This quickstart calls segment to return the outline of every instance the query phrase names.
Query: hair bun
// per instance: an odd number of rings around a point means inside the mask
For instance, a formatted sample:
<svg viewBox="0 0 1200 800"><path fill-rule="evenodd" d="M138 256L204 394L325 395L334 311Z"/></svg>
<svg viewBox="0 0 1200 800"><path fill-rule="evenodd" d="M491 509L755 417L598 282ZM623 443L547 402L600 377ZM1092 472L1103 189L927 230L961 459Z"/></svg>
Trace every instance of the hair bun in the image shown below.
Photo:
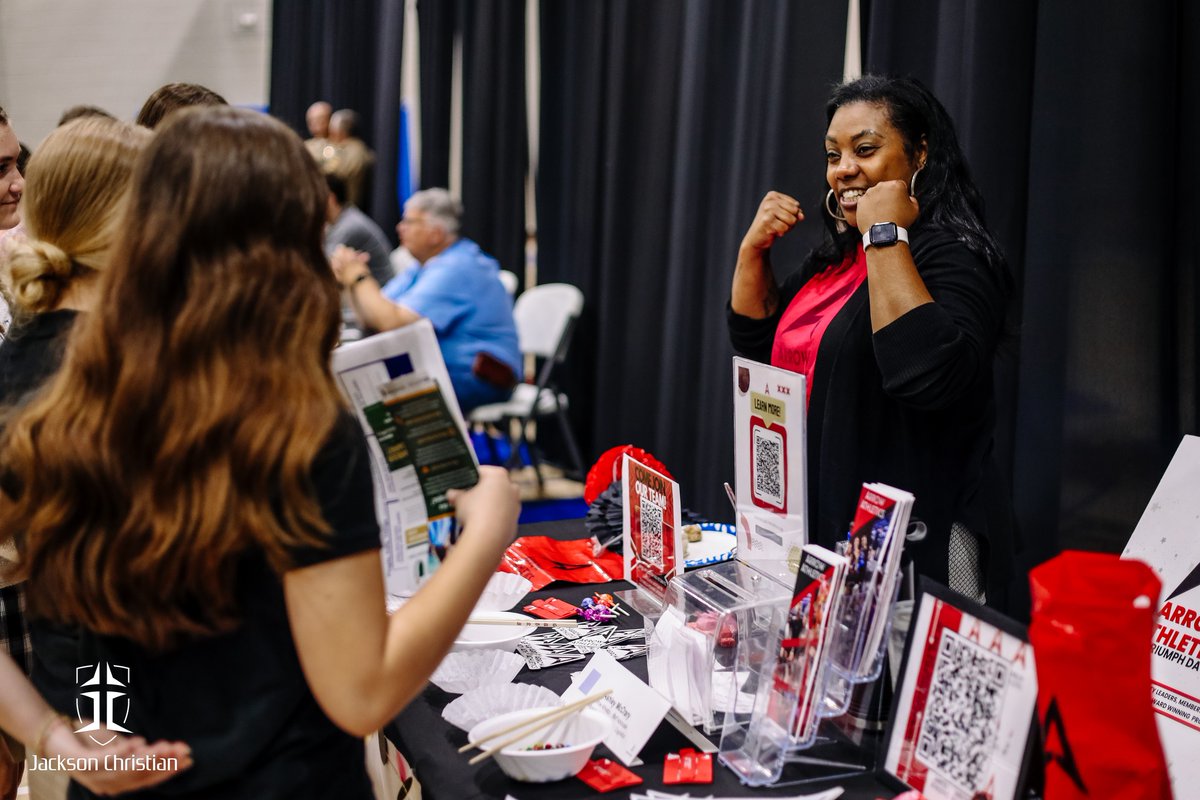
<svg viewBox="0 0 1200 800"><path fill-rule="evenodd" d="M9 254L7 267L13 300L27 312L38 313L50 310L57 306L63 290L70 278L73 267L71 257L55 244L39 240L29 239L16 244Z"/></svg>

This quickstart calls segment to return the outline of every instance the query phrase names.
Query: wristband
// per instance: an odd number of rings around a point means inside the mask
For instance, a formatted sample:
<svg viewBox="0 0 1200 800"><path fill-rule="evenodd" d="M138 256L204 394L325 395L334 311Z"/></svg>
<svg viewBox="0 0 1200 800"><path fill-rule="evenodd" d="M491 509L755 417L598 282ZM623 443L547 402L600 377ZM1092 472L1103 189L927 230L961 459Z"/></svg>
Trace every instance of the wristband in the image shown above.
<svg viewBox="0 0 1200 800"><path fill-rule="evenodd" d="M352 290L365 280L371 277L371 273L368 271L358 274L347 286L347 288Z"/></svg>

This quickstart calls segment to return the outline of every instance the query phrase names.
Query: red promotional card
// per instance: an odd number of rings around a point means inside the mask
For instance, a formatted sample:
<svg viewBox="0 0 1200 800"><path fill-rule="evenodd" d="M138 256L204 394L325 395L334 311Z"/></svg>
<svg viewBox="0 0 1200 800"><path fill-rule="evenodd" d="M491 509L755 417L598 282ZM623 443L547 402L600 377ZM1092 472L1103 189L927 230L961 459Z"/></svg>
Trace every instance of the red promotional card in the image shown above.
<svg viewBox="0 0 1200 800"><path fill-rule="evenodd" d="M564 619L575 615L577 610L575 606L558 598L536 599L524 607L524 611L538 617L545 619Z"/></svg>
<svg viewBox="0 0 1200 800"><path fill-rule="evenodd" d="M676 753L670 753L666 755L664 762L663 783L668 784L693 783L712 783L712 754L698 752L690 748L686 748Z"/></svg>
<svg viewBox="0 0 1200 800"><path fill-rule="evenodd" d="M619 763L606 758L589 760L584 768L575 776L592 788L600 792L606 792L643 783L642 778L632 772Z"/></svg>
<svg viewBox="0 0 1200 800"><path fill-rule="evenodd" d="M683 571L684 550L678 484L663 474L624 455L622 476L624 500L623 519L623 556L624 578L661 601L670 580Z"/></svg>

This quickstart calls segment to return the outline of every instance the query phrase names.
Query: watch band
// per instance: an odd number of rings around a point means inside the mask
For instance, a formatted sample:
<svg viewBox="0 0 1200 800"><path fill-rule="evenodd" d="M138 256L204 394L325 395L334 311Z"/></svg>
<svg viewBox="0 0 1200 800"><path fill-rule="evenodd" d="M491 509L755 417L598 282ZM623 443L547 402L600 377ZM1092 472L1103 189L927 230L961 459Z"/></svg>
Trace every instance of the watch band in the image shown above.
<svg viewBox="0 0 1200 800"><path fill-rule="evenodd" d="M862 241L864 250L872 246L883 247L890 246L900 242L909 243L909 237L906 229L891 222L874 223L863 236Z"/></svg>
<svg viewBox="0 0 1200 800"><path fill-rule="evenodd" d="M346 287L352 290L365 280L372 277L370 271L362 272L352 280Z"/></svg>

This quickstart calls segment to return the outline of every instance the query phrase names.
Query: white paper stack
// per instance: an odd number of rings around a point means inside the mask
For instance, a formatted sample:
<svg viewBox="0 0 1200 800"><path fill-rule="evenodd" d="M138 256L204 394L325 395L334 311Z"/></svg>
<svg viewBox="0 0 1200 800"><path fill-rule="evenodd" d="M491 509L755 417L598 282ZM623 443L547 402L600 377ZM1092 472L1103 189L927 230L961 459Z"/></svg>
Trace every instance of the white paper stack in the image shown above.
<svg viewBox="0 0 1200 800"><path fill-rule="evenodd" d="M681 613L669 606L656 623L648 651L648 676L650 686L666 697L681 716L693 725L703 723L711 711L709 707L709 685L713 679L709 659L710 640L705 635L687 626Z"/></svg>

